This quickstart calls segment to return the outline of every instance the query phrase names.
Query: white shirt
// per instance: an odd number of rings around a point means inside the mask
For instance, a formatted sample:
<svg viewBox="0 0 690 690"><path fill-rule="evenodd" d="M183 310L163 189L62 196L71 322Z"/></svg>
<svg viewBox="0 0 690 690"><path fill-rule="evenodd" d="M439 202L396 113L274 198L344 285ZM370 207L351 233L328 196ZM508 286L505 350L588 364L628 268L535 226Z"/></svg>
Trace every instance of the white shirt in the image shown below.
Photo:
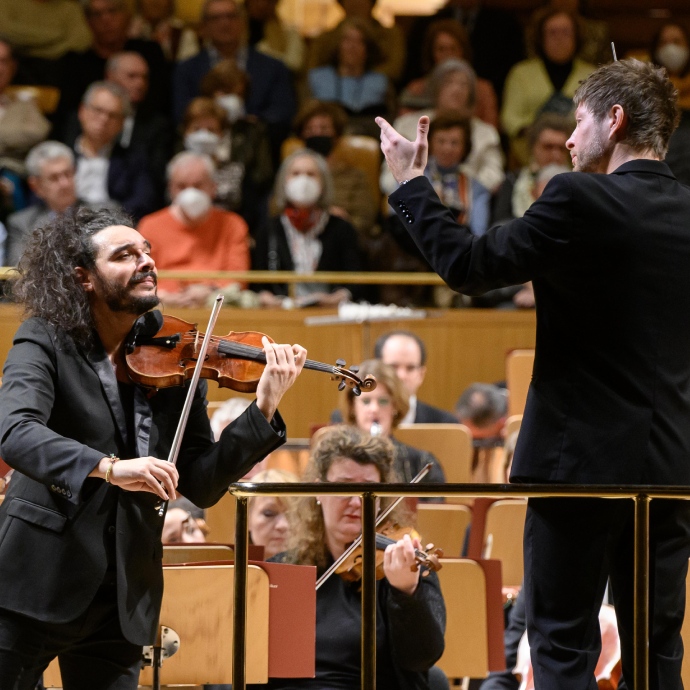
<svg viewBox="0 0 690 690"><path fill-rule="evenodd" d="M400 424L411 424L415 423L417 403L417 399L415 395L411 395L409 398L409 409L407 413L400 422Z"/></svg>
<svg viewBox="0 0 690 690"><path fill-rule="evenodd" d="M100 150L96 156L88 157L83 154L80 136L75 145L75 149L79 155L77 161L75 178L76 196L89 204L101 204L110 200L108 192L108 177L111 147Z"/></svg>

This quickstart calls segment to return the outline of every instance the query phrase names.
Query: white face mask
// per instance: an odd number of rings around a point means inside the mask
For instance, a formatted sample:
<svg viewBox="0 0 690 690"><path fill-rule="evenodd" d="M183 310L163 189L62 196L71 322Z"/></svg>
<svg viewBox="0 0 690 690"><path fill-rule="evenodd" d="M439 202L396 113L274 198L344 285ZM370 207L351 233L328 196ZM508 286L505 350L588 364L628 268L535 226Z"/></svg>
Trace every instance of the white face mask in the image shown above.
<svg viewBox="0 0 690 690"><path fill-rule="evenodd" d="M300 174L286 180L285 193L288 200L297 207L303 207L312 206L320 197L322 190L322 185L317 179L308 175Z"/></svg>
<svg viewBox="0 0 690 690"><path fill-rule="evenodd" d="M230 123L234 123L245 115L245 104L243 99L239 96L235 94L228 94L216 98L216 102L225 110L227 119Z"/></svg>
<svg viewBox="0 0 690 690"><path fill-rule="evenodd" d="M656 58L659 63L665 67L672 73L677 73L681 72L687 63L690 53L689 48L675 44L666 44L658 49L656 53Z"/></svg>
<svg viewBox="0 0 690 690"><path fill-rule="evenodd" d="M213 156L220 142L220 137L216 134L208 130L200 129L186 135L184 139L184 148L195 153Z"/></svg>
<svg viewBox="0 0 690 690"><path fill-rule="evenodd" d="M202 191L192 187L188 187L181 191L174 200L174 204L178 206L186 216L192 220L196 220L207 214L212 205L212 200L209 195Z"/></svg>

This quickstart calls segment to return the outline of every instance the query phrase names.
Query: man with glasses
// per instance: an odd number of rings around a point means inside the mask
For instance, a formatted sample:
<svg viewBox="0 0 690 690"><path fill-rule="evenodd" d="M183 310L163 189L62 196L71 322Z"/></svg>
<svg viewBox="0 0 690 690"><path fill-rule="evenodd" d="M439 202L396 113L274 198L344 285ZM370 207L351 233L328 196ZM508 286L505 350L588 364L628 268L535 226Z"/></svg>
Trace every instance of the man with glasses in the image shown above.
<svg viewBox="0 0 690 690"><path fill-rule="evenodd" d="M202 30L208 45L195 56L179 63L175 71L173 83L173 105L175 120L179 123L189 102L198 95L201 81L208 71L220 61L226 59L233 59L241 69L247 72L251 86L246 102L247 113L256 116L270 125L270 134L275 153L288 132L295 109L295 99L289 71L282 62L259 52L247 44L247 23L243 8L233 0L206 0L203 7L202 20Z"/></svg>
<svg viewBox="0 0 690 690"><path fill-rule="evenodd" d="M156 209L155 195L145 156L135 149L125 149L116 141L131 108L126 94L118 85L107 82L96 82L90 86L85 94L78 112L78 116L82 132L73 143L77 161L75 183L78 197L93 206L106 206L119 205L137 220Z"/></svg>

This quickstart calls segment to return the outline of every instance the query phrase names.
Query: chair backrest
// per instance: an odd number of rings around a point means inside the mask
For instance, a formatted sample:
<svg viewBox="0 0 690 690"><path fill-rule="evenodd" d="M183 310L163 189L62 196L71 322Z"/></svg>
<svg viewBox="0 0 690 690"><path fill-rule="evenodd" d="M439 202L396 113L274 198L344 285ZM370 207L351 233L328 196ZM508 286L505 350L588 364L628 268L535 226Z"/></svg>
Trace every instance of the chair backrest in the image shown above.
<svg viewBox="0 0 690 690"><path fill-rule="evenodd" d="M512 434L519 431L522 422L523 416L522 414L515 414L508 417L505 424L504 429L504 435L506 439Z"/></svg>
<svg viewBox="0 0 690 690"><path fill-rule="evenodd" d="M521 585L524 571L523 554L523 534L527 503L524 499L498 500L490 505L487 511L484 533L484 542L483 557L500 560L502 564L503 587L517 587Z"/></svg>
<svg viewBox="0 0 690 690"><path fill-rule="evenodd" d="M503 638L502 602L500 588L500 566L495 562L485 562L466 559L443 559L441 569L438 574L446 608L445 650L437 664L450 679L469 677L483 679L490 671L505 670L505 660Z"/></svg>
<svg viewBox="0 0 690 690"><path fill-rule="evenodd" d="M208 541L227 544L235 542L235 526L236 504L235 498L231 494L226 493L219 502L206 510L205 520L209 529L209 533L207 536Z"/></svg>
<svg viewBox="0 0 690 690"><path fill-rule="evenodd" d="M472 510L467 505L441 504L427 504L419 503L417 507L417 528L421 536L423 547L430 543L436 547L442 549L445 557L454 558L461 556L466 533L472 517Z"/></svg>
<svg viewBox="0 0 690 690"><path fill-rule="evenodd" d="M27 96L34 99L38 108L45 114L51 114L56 110L60 97L60 91L57 87L36 85L12 85L6 88L6 94L13 97L22 97Z"/></svg>
<svg viewBox="0 0 690 690"><path fill-rule="evenodd" d="M395 437L402 442L419 449L433 453L439 461L443 469L447 483L469 483L471 479L471 469L473 453L472 438L469 430L466 426L459 424L405 424L398 427L394 432ZM451 503L466 503L467 499L449 497L445 500Z"/></svg>
<svg viewBox="0 0 690 690"><path fill-rule="evenodd" d="M531 380L535 353L534 349L517 349L510 352L506 359L506 378L509 395L509 415L523 414L527 397L527 394Z"/></svg>

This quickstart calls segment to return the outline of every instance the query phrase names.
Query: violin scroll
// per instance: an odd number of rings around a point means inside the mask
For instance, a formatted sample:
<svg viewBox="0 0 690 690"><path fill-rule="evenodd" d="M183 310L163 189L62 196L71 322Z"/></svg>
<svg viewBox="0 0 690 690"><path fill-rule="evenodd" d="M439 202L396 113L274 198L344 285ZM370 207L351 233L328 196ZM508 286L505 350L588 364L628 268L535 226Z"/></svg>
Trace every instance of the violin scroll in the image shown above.
<svg viewBox="0 0 690 690"><path fill-rule="evenodd" d="M377 383L375 379L372 375L368 375L362 380L356 375L359 369L359 366L352 366L349 370L345 368L346 364L345 360L338 359L333 367L331 379L338 382L338 390L341 391L348 387L352 389L355 396L361 395L362 390L369 391L373 391L376 387Z"/></svg>

